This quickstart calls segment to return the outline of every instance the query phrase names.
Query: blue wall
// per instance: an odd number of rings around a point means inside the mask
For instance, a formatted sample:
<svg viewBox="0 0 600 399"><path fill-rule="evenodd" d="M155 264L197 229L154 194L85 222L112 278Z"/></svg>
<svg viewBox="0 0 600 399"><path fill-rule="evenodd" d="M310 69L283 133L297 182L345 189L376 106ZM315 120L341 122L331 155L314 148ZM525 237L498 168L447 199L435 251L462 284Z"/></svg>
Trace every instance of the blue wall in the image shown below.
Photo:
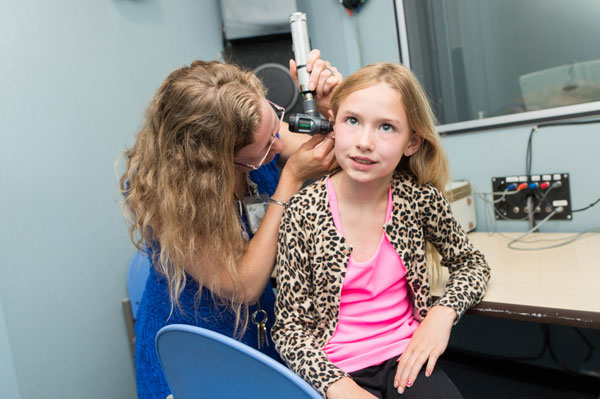
<svg viewBox="0 0 600 399"><path fill-rule="evenodd" d="M1 2L0 31L1 64L0 129L0 302L3 306L5 323L0 323L0 342L3 359L0 371L11 364L3 358L7 339L14 359L14 370L22 399L67 398L135 398L133 370L120 302L126 296L125 281L127 264L133 252L118 204L119 196L113 166L117 157L134 139L134 134L141 124L144 110L158 86L171 70L197 58L218 58L222 49L220 13L217 1L118 0L92 1L69 0L28 2L9 0ZM14 397L15 387L0 384L0 398Z"/></svg>

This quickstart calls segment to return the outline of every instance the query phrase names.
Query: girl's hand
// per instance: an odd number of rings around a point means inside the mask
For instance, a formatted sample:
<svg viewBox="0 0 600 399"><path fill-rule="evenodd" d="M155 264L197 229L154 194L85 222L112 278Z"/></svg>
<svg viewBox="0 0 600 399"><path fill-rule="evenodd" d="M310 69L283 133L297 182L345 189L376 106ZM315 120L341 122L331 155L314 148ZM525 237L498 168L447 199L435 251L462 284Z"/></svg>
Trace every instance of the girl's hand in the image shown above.
<svg viewBox="0 0 600 399"><path fill-rule="evenodd" d="M334 140L322 134L316 134L302 144L298 150L289 157L281 173L281 178L289 177L295 180L301 184L306 180L312 178L317 178L333 170L337 167L337 163L333 149L334 147Z"/></svg>
<svg viewBox="0 0 600 399"><path fill-rule="evenodd" d="M316 96L315 98L319 112L326 117L330 108L331 97L334 88L342 82L343 77L331 63L320 59L320 50L314 49L308 54L306 68L310 74L308 84L310 90L315 92ZM298 86L297 71L297 66L295 60L290 60L290 74Z"/></svg>
<svg viewBox="0 0 600 399"><path fill-rule="evenodd" d="M445 350L448 343L452 327L457 315L455 311L449 307L439 306L434 306L429 311L427 315L415 332L408 346L400 358L393 386L397 387L399 393L404 392L405 388L413 385L417 376L423 365L427 360L426 376L431 375L438 359Z"/></svg>
<svg viewBox="0 0 600 399"><path fill-rule="evenodd" d="M344 377L329 386L326 393L326 399L377 399L376 397L362 388L357 384L352 379L348 377Z"/></svg>

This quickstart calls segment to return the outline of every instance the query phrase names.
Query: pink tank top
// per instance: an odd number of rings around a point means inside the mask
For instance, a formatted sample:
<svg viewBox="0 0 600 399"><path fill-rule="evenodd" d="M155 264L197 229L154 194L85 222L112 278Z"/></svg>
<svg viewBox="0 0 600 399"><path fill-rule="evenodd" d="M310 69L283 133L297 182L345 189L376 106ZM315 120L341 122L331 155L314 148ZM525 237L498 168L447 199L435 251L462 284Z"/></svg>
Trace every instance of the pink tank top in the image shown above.
<svg viewBox="0 0 600 399"><path fill-rule="evenodd" d="M341 292L339 318L335 332L323 348L330 361L344 371L348 373L381 363L404 352L414 332L420 324L412 316L412 304L409 297L405 268L400 258L382 230L382 236L377 250L371 259L365 262L357 262L350 256ZM331 211L335 226L343 237L343 232L336 195L332 182L327 179L327 192ZM391 187L389 193L386 221L390 219L393 205Z"/></svg>

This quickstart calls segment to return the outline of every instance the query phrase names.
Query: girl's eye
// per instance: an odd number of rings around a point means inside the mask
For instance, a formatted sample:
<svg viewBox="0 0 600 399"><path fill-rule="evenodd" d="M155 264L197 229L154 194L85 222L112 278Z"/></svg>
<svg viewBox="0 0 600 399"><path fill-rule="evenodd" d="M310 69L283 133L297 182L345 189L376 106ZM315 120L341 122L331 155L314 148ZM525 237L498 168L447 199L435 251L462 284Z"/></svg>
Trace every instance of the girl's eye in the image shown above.
<svg viewBox="0 0 600 399"><path fill-rule="evenodd" d="M389 124L385 123L386 124L381 125L381 130L385 132L393 132L395 130L393 126Z"/></svg>
<svg viewBox="0 0 600 399"><path fill-rule="evenodd" d="M352 117L348 117L347 116L346 121L349 125L354 126L358 124L358 120L356 118Z"/></svg>

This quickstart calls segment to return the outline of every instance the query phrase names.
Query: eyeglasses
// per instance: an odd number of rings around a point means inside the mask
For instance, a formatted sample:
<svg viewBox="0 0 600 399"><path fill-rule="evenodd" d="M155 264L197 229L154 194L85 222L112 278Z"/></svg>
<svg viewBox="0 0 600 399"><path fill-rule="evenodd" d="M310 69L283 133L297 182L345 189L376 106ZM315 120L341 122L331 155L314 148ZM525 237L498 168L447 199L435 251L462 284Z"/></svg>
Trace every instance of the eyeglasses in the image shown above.
<svg viewBox="0 0 600 399"><path fill-rule="evenodd" d="M262 166L268 155L277 137L278 131L272 135L269 144L266 151L259 162L258 165L254 165L242 163L237 161L234 161L235 164L249 168L253 170L258 170ZM278 119L282 122L285 114L285 108L278 105L268 100L267 100L269 104L275 113Z"/></svg>

